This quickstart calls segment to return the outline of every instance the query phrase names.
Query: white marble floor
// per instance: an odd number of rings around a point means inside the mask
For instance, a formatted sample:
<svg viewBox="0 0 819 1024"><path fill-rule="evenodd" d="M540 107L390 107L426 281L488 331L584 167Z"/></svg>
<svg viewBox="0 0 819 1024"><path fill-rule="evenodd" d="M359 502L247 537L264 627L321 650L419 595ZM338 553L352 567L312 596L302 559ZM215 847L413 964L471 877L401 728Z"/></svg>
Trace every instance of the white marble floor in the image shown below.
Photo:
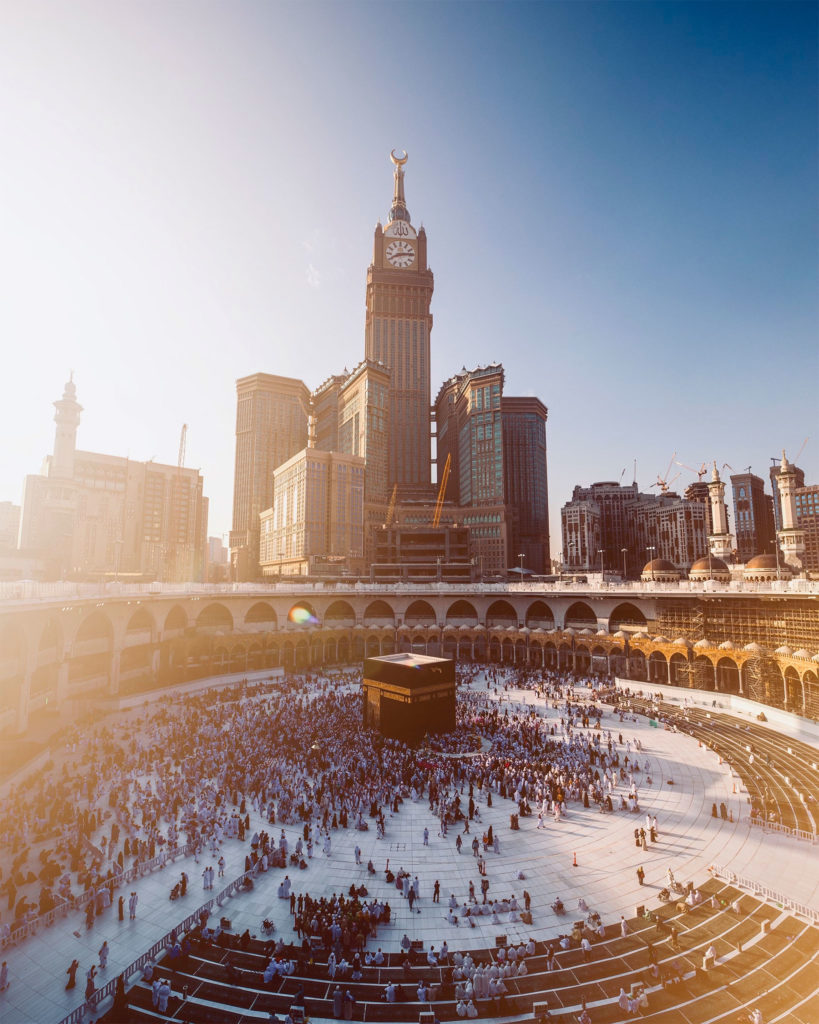
<svg viewBox="0 0 819 1024"><path fill-rule="evenodd" d="M500 855L486 854L491 898L530 891L534 924L493 924L487 915L475 929L450 926L444 916L450 892L465 902L470 879L480 893L477 863L465 838L462 854L457 854L454 830L443 840L426 801L404 802L399 813L387 819L386 839L379 841L373 828L366 834L347 829L334 832L331 858L317 852L306 871L289 871L295 892L317 894L347 891L351 882L366 885L370 894L389 901L393 911L391 927L380 930L376 945L395 951L404 933L437 946L446 938L452 950L493 946L496 934L504 933L514 940L557 935L566 919L554 916L549 906L558 894L571 909L580 895L612 925L642 902L651 906L670 866L678 880L704 881L709 865L718 864L755 879L800 902L819 908L819 875L814 847L785 837L764 835L748 826L745 794L732 792L734 780L717 756L687 736L650 727L645 719L621 723L608 709L602 725L627 739L637 737L643 745L640 761L650 760L653 785L640 787L641 816L620 812L605 815L576 805L565 819L538 830L536 817L521 819L519 832L509 830L512 801L495 798L491 810L480 804L484 829L491 822L500 839ZM86 932L82 913L72 915L2 955L8 962L10 986L0 997L0 1017L4 1024L55 1024L82 1003L85 975L105 938L111 948L107 969L98 975L98 984L114 977L213 894L202 892L200 873L209 856L178 862L133 884L140 897L136 920L119 922L114 905ZM219 916L230 917L235 933L247 928L258 935L262 918L271 917L284 940L294 938L288 904L275 898L284 870L275 870L259 877L253 892L228 899ZM413 914L394 886L383 881L387 858L393 871L401 867L420 877L421 899ZM643 823L645 811L658 816L659 843L644 853L634 845L633 828ZM225 882L241 874L248 845L230 839L221 847L227 863ZM193 881L184 900L170 902L168 893L184 867ZM66 968L75 956L81 963L76 990L65 992ZM725 800L733 815L733 823L711 817L711 804ZM441 882L441 905L431 903L434 879ZM643 864L647 883L640 888L635 869ZM361 845L363 866L354 865L355 844ZM366 862L372 858L378 875L368 876ZM524 694L510 690L508 700L519 703ZM430 830L429 846L422 845L424 826ZM294 842L299 832L293 827L286 830ZM253 828L265 827L251 815Z"/></svg>

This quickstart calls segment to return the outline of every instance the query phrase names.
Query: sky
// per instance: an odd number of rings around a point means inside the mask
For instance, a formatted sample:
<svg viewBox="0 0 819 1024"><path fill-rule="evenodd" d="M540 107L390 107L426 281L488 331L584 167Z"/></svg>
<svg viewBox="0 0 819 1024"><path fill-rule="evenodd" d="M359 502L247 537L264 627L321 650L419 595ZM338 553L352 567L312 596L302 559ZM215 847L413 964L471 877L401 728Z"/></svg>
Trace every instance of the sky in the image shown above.
<svg viewBox="0 0 819 1024"><path fill-rule="evenodd" d="M425 225L433 272L432 391L461 368L503 361L508 395L537 395L547 406L552 550L561 550L559 511L576 483L633 478L646 490L671 464L675 490L687 484L703 461L763 475L784 446L804 469L809 482L819 482L819 321L817 180L817 5L813 3L403 3L141 2L13 0L0 6L0 256L4 399L0 405L0 500L21 501L24 474L36 473L53 443L53 408L72 369L83 411L79 448L175 464L182 423L188 423L186 465L202 469L213 536L231 529L236 378L259 371L301 378L311 388L363 358L365 282L375 222L386 219L392 193L391 148L407 149L406 196L413 223Z"/></svg>

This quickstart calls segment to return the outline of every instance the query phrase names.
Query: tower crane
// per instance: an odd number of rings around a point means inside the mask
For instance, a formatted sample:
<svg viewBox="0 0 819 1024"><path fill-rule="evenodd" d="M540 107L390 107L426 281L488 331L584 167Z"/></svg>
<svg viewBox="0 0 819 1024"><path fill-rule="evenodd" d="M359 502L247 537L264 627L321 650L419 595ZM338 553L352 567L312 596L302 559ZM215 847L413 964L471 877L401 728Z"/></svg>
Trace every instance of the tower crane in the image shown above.
<svg viewBox="0 0 819 1024"><path fill-rule="evenodd" d="M395 484L390 498L385 519L385 525L390 526L393 522L398 489L398 484Z"/></svg>
<svg viewBox="0 0 819 1024"><path fill-rule="evenodd" d="M677 478L678 474L670 481L668 479L669 474L677 455L676 450L672 455L665 473L661 477L659 474L655 483L649 486L654 487L659 487L662 493L666 493L669 488L669 483L673 483Z"/></svg>
<svg viewBox="0 0 819 1024"><path fill-rule="evenodd" d="M440 484L435 506L432 524L433 528L439 527L447 484L451 468L451 453L448 453L445 463Z"/></svg>
<svg viewBox="0 0 819 1024"><path fill-rule="evenodd" d="M179 582L184 574L184 546L180 545L178 537L179 523L179 507L182 497L182 471L184 466L188 425L184 423L181 429L178 452L177 469L171 489L166 552L166 572L173 581Z"/></svg>
<svg viewBox="0 0 819 1024"><path fill-rule="evenodd" d="M691 472L696 474L698 482L702 480L703 476L705 476L707 471L707 463L703 462L698 470L679 461L680 460L675 460L675 464L690 471Z"/></svg>

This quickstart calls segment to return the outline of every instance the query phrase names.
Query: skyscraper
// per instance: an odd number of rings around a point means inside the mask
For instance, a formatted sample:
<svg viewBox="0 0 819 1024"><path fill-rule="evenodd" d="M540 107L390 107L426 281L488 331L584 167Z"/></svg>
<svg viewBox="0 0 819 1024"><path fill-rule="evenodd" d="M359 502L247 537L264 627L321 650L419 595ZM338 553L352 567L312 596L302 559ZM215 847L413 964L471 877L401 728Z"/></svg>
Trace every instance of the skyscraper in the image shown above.
<svg viewBox="0 0 819 1024"><path fill-rule="evenodd" d="M772 553L775 536L774 529L774 511L771 497L764 493L764 479L750 472L745 473L734 474L730 477L733 491L735 532L737 545L737 558L739 562L745 562L757 555Z"/></svg>
<svg viewBox="0 0 819 1024"><path fill-rule="evenodd" d="M235 580L253 580L259 575L260 512L272 506L274 494L274 470L307 446L310 409L310 392L301 380L260 373L237 380L237 404L233 526L230 536L231 558Z"/></svg>
<svg viewBox="0 0 819 1024"><path fill-rule="evenodd" d="M541 575L550 571L550 557L548 513L547 460L546 429L547 409L539 399L532 397L501 397L501 409L505 503L515 510L512 538L513 556L524 555L524 568Z"/></svg>
<svg viewBox="0 0 819 1024"><path fill-rule="evenodd" d="M390 488L395 484L413 487L430 484L430 335L433 321L430 308L434 285L432 272L427 266L427 241L423 226L417 232L411 222L404 195L404 167L408 155L396 157L393 150L391 157L394 166L394 195L387 225L377 224L374 237L373 259L367 273L365 339L365 358L386 364L391 372L389 397L390 419L387 479Z"/></svg>

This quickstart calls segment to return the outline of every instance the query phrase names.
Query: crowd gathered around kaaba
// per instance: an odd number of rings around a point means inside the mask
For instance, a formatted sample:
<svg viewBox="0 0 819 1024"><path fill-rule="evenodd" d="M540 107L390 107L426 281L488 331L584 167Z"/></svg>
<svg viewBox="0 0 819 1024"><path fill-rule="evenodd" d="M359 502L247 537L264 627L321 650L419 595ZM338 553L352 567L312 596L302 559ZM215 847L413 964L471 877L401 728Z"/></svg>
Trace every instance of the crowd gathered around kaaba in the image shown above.
<svg viewBox="0 0 819 1024"><path fill-rule="evenodd" d="M385 929L394 928L390 904L351 882L348 892L310 892L309 867L313 857L330 857L338 830L375 830L378 838L387 837L391 821L406 801L427 801L430 818L418 842L427 845L430 831L451 839L459 855L476 857L481 889L455 894L428 885L424 897L437 904L455 947L460 930L481 921L533 923L523 872L516 892L491 892L485 859L500 852L501 837L481 819L497 798L514 801L509 826L514 833L522 816L536 818L539 827L566 814L574 803L604 812L639 811L639 786L652 770L639 741L618 731L612 707L604 705L609 681L546 670L465 663L459 665L456 730L409 745L363 726L360 671L291 675L148 703L131 717L75 725L67 731L53 760L8 792L0 802L0 836L4 853L0 890L8 898L0 922L4 941L16 926L90 890L94 894L83 906L87 930L104 914L138 915L138 892L120 892L123 872L188 847L189 855L177 863L171 901L186 895L192 873L202 874L204 891L214 887L214 865L199 869L199 856L218 857L218 877L224 877L223 845L232 839L246 844L245 870L253 875L284 867L277 895L288 901L295 941L270 938L265 983L280 974L314 971L313 948L317 938L330 955L323 969L331 980L355 979L383 954L378 942ZM503 1000L506 978L524 973L535 944L531 941L501 949L495 962L483 964L444 945L425 954L451 967L451 993L460 1016L476 1017L475 1000ZM170 946L171 962L202 943L243 944L250 935L233 936L204 916L199 925ZM410 906L422 897L419 879L385 856L386 865L367 863L368 875L381 875ZM96 972L105 969L108 947L87 977L86 996L93 1001ZM382 996L387 1002L416 996L392 983ZM400 946L408 964L416 954L406 933ZM155 1007L161 1007L163 979L157 978ZM560 941L581 942L569 934L546 949L552 957ZM66 970L72 988L79 964Z"/></svg>

